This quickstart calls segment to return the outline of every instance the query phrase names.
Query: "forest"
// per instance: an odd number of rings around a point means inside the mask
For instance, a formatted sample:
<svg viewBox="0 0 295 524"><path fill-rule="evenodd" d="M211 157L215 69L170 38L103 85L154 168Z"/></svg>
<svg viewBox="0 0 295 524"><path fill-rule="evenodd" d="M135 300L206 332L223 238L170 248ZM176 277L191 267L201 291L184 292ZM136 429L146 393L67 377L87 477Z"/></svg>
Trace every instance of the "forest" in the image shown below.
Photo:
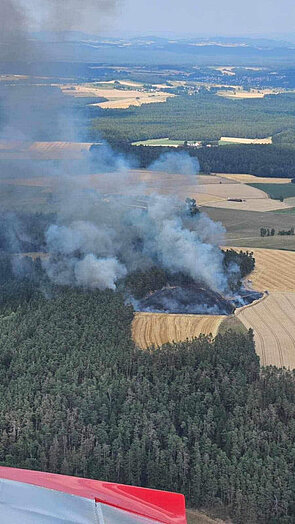
<svg viewBox="0 0 295 524"><path fill-rule="evenodd" d="M140 107L131 107L127 109L103 109L91 107L88 115L91 120L90 139L96 141L101 135L108 140L123 139L132 142L148 139L168 137L177 140L187 140L218 141L221 136L261 138L269 136L279 135L278 142L289 143L294 130L295 93L286 93L278 95L268 95L263 98L234 100L221 97L205 90L194 95L183 95L168 99L165 103L147 104Z"/></svg>
<svg viewBox="0 0 295 524"><path fill-rule="evenodd" d="M144 351L135 348L131 338L132 307L124 305L123 295L110 291L87 291L76 289L51 287L37 279L38 263L31 279L19 275L17 280L3 257L0 287L1 296L7 296L0 304L0 461L2 465L38 469L183 492L186 497L188 507L208 508L223 516L230 515L234 522L291 523L295 518L294 448L295 432L295 374L284 369L260 368L251 331L245 335L230 331L214 340L204 336L192 341Z"/></svg>

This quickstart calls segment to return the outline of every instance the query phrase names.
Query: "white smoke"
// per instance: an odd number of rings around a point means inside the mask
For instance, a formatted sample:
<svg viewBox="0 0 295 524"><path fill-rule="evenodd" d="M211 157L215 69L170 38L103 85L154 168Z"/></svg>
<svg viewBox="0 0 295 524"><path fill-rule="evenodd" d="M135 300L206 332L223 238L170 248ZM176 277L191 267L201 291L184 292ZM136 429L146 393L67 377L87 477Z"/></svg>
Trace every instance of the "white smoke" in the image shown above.
<svg viewBox="0 0 295 524"><path fill-rule="evenodd" d="M200 166L197 157L191 157L188 153L183 151L179 152L169 152L164 154L150 166L150 169L156 171L164 171L168 173L177 174L196 175L200 170Z"/></svg>
<svg viewBox="0 0 295 524"><path fill-rule="evenodd" d="M127 269L114 258L102 258L98 259L92 254L87 254L84 259L77 262L74 269L77 285L93 289L97 288L102 290L107 288L114 290L116 289L116 282L117 280L127 275Z"/></svg>
<svg viewBox="0 0 295 524"><path fill-rule="evenodd" d="M186 205L176 199L161 195L152 195L146 201L146 205L140 208L134 207L127 183L125 194L122 184L120 197L110 195L106 198L98 192L93 191L89 194L83 195L83 204L77 207L71 201L71 195L67 193L67 201L62 200L62 211L59 217L59 223L51 225L46 234L47 250L52 256L43 263L49 277L56 283L85 286L91 288L97 287L114 289L116 281L134 270L143 269L156 265L172 272L181 272L197 281L201 281L215 291L225 292L227 285L227 279L223 266L223 255L218 246L223 242L224 230L221 224L215 223L205 214L199 213L194 217L190 217ZM75 203L77 193L73 191ZM115 175L120 179L120 172Z"/></svg>
<svg viewBox="0 0 295 524"><path fill-rule="evenodd" d="M102 229L90 222L86 221L74 221L68 226L60 226L54 225L50 226L46 234L46 239L48 248L51 253L61 253L68 255L77 251L86 254L90 252L101 256L114 254L114 231L111 229Z"/></svg>
<svg viewBox="0 0 295 524"><path fill-rule="evenodd" d="M227 280L222 268L223 254L218 248L211 244L202 242L198 232L199 226L196 231L192 231L185 229L179 218L174 219L166 220L161 224L157 240L158 257L162 263L163 267L175 272L180 271L188 275L197 281L201 281L208 285L213 291L225 291Z"/></svg>

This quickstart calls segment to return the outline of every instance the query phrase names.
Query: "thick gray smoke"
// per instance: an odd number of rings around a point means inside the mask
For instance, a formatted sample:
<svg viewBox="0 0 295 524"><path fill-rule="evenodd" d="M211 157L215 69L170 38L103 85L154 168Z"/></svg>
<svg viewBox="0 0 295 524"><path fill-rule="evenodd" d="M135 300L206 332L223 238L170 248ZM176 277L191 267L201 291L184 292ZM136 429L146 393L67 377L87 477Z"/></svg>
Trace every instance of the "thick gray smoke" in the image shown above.
<svg viewBox="0 0 295 524"><path fill-rule="evenodd" d="M97 191L85 192L81 189L72 191L72 196L68 191L66 200L62 197L58 223L49 227L46 235L47 249L51 256L43 265L52 280L59 284L82 285L87 287L114 288L117 281L130 271L146 269L154 265L164 268L173 273L180 272L206 284L213 290L226 291L227 281L223 268L223 255L218 247L223 240L225 230L220 223L215 223L206 215L202 213L192 217L184 203L172 198L155 194L138 203L138 195L144 192L144 186L135 187L131 185L126 167L125 170L112 175L113 186L119 191L118 195L111 194L103 195ZM101 174L101 180L110 176Z"/></svg>
<svg viewBox="0 0 295 524"><path fill-rule="evenodd" d="M0 5L1 9L0 26L0 38L1 42L8 42L29 40L29 33L32 31L68 31L73 30L77 31L98 32L102 30L106 21L106 17L112 16L121 3L121 0L85 0L82 2L79 0L1 0ZM19 53L23 56L23 50L19 49Z"/></svg>
<svg viewBox="0 0 295 524"><path fill-rule="evenodd" d="M38 25L41 29L49 31L84 31L97 33L104 28L105 18L113 15L116 10L119 7L121 0L84 0L82 3L81 0L27 0L26 2L33 22Z"/></svg>

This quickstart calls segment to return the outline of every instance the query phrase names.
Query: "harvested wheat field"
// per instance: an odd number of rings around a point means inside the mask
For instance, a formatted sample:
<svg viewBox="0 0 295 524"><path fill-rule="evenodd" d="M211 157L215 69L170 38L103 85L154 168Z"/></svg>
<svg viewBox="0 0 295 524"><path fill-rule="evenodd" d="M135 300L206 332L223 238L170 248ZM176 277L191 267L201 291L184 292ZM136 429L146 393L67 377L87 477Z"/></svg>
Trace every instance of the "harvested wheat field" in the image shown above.
<svg viewBox="0 0 295 524"><path fill-rule="evenodd" d="M256 144L261 145L272 144L272 137L268 137L260 139L261 138L253 138L231 137L221 137L219 142L221 143L238 144Z"/></svg>
<svg viewBox="0 0 295 524"><path fill-rule="evenodd" d="M282 184L286 184L291 183L292 178L270 178L260 177L248 174L234 174L216 173L216 177L217 176L236 182L238 182L246 184L257 183L261 183Z"/></svg>
<svg viewBox="0 0 295 524"><path fill-rule="evenodd" d="M295 252L271 249L256 248L254 249L250 249L254 254L256 265L254 272L250 276L253 288L262 291L274 292L278 291L282 292L289 291L295 292ZM235 249L240 249L249 250L248 248L232 248Z"/></svg>
<svg viewBox="0 0 295 524"><path fill-rule="evenodd" d="M101 87L96 84L83 84L79 85L73 84L68 84L61 86L61 88L63 93L71 96L82 98L86 97L89 98L103 98L107 100L89 104L92 106L98 106L107 109L113 109L117 108L121 109L125 109L131 106L140 106L144 104L164 102L170 97L174 97L175 95L171 93L159 91L146 91L142 88L136 89L117 89L112 86L114 85L110 83L110 87Z"/></svg>
<svg viewBox="0 0 295 524"><path fill-rule="evenodd" d="M194 196L201 205L205 205L212 207L237 210L242 211L253 211L266 212L290 208L293 205L271 199L265 192L249 185L231 180L232 184L228 185L224 182L225 180L229 181L230 179L220 177L216 177L216 182L219 178L219 182L214 184L203 184L196 187ZM205 203L201 200L204 193L206 197ZM212 203L210 203L210 197L219 197L215 200L211 198Z"/></svg>
<svg viewBox="0 0 295 524"><path fill-rule="evenodd" d="M149 313L141 312L135 314L132 326L132 331L133 339L137 346L143 349L153 346L159 347L166 343L179 342L197 337L201 334L216 336L220 325L226 316L200 315L190 315L158 313Z"/></svg>
<svg viewBox="0 0 295 524"><path fill-rule="evenodd" d="M252 89L248 91L246 91L241 88L237 88L236 90L226 90L218 91L216 95L221 96L226 98L239 99L248 99L263 98L267 95L275 95L284 92L284 90L282 89Z"/></svg>
<svg viewBox="0 0 295 524"><path fill-rule="evenodd" d="M254 332L256 351L260 358L262 365L273 365L295 369L295 256L295 252L264 249L253 249L256 262L256 268L250 276L252 288L267 292L261 300L252 305L236 310L236 315L247 329L252 328Z"/></svg>
<svg viewBox="0 0 295 524"><path fill-rule="evenodd" d="M235 314L242 321L246 328L252 328L254 332L256 351L260 358L261 366L274 365L278 367L283 367L295 369L295 292L272 292L257 303L255 305L243 308Z"/></svg>

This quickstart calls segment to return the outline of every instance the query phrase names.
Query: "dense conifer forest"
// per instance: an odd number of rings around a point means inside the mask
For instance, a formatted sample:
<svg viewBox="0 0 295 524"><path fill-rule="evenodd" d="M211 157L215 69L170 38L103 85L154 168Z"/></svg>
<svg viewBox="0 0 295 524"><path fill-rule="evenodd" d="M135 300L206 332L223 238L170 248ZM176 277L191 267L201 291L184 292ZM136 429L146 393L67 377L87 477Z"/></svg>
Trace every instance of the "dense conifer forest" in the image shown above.
<svg viewBox="0 0 295 524"><path fill-rule="evenodd" d="M234 522L292 523L295 517L294 448L295 430L294 419L295 373L273 368L260 369L251 332L245 335L229 332L213 340L203 336L193 341L144 351L135 348L131 338L132 307L125 305L121 293L110 291L88 291L48 287L45 282L36 288L32 279L13 280L7 268L7 278L1 281L1 295L5 289L7 300L1 304L0 334L0 460L3 465L45 470L183 492L186 496L188 506L215 509L231 516Z"/></svg>

